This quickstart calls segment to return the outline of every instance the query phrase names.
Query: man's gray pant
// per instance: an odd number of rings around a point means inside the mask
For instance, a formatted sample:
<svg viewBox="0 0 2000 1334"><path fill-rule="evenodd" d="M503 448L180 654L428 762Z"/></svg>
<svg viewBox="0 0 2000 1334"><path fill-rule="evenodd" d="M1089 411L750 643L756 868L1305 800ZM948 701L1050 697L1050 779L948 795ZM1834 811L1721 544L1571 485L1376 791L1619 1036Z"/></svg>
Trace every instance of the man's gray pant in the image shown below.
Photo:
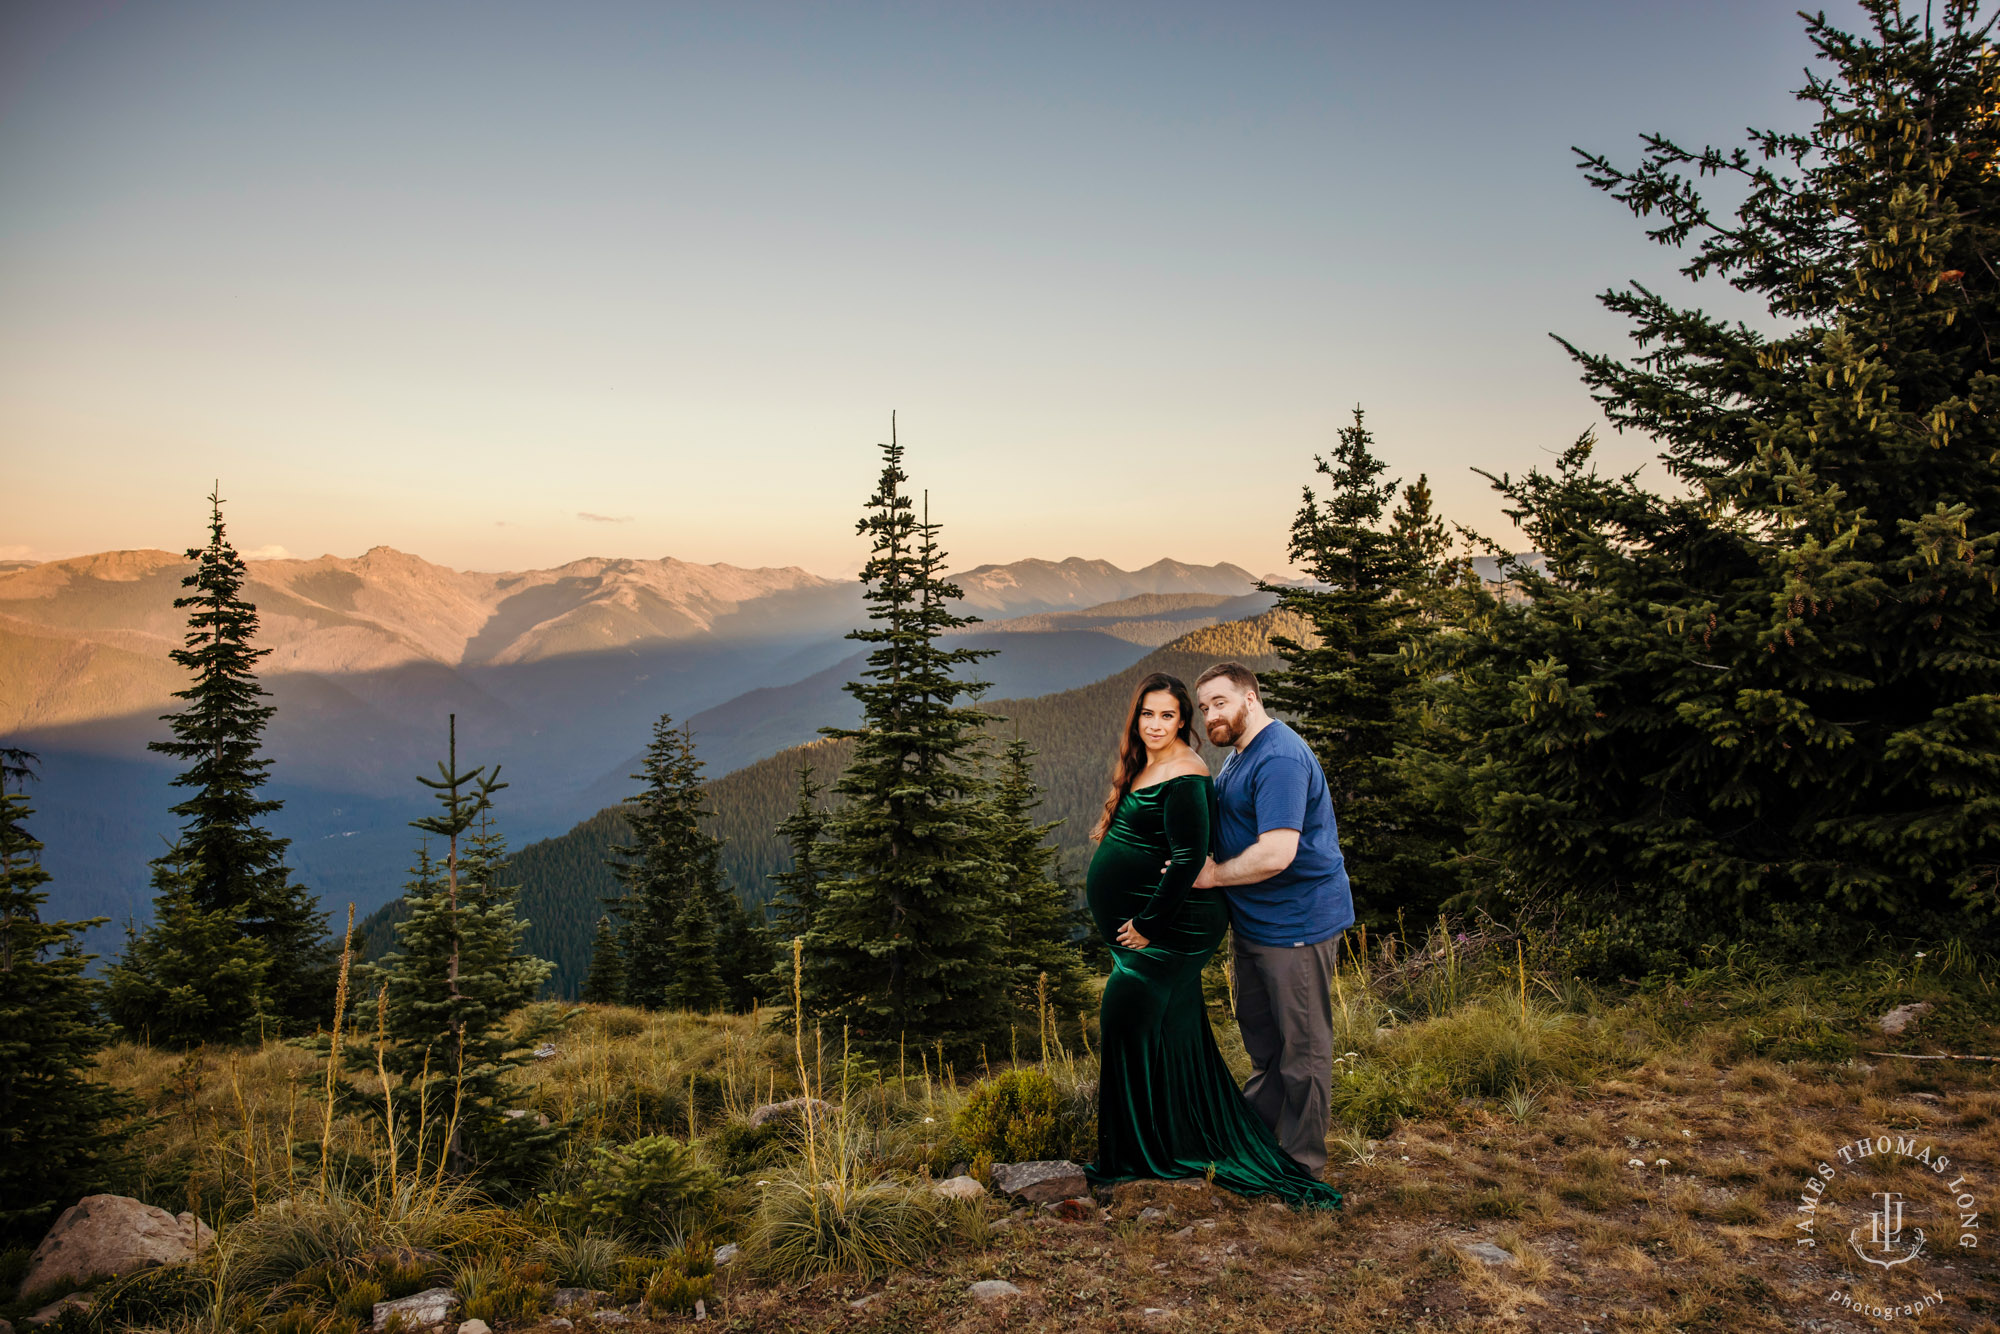
<svg viewBox="0 0 2000 1334"><path fill-rule="evenodd" d="M1330 993L1340 936L1304 946L1258 945L1232 932L1236 1014L1244 1046L1256 1070L1242 1090L1247 1101L1272 1130L1286 1152L1317 1175L1326 1165L1333 1038Z"/></svg>

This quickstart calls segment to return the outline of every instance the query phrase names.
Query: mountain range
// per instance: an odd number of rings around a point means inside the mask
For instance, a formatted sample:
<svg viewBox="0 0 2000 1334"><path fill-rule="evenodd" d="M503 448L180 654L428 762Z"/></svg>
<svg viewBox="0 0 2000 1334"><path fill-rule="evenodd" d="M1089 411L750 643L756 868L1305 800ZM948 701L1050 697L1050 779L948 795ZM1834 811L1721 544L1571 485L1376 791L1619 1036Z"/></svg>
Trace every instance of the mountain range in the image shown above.
<svg viewBox="0 0 2000 1334"><path fill-rule="evenodd" d="M287 802L272 827L290 840L297 872L336 910L352 900L363 915L400 893L426 797L412 778L443 759L447 714L457 714L461 763L501 765L503 818L517 845L562 831L630 794L637 757L662 712L689 722L714 775L752 764L854 717L843 685L859 661L846 632L865 621L859 584L790 567L752 569L681 561L593 558L539 571L460 572L384 546L354 557L249 561L245 595L260 611L261 678L278 710L266 735L271 794ZM147 752L186 677L166 656L181 642L185 615L171 606L192 563L168 551L113 552L0 569L0 741L40 755L32 831L45 842L53 912L143 918L151 901L146 866L174 837L172 767ZM1077 558L982 565L956 574L967 611L986 619L960 636L967 645L998 650L980 666L989 698L1033 698L1113 676L1170 638L1270 606L1247 570L1162 560L1139 570Z"/></svg>

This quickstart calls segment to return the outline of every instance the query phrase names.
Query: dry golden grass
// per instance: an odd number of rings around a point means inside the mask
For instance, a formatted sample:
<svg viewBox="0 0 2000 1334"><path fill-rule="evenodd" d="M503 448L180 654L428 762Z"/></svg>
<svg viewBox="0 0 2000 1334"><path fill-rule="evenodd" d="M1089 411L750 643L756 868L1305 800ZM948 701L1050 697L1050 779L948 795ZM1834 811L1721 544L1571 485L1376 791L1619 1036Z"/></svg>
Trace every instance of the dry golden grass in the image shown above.
<svg viewBox="0 0 2000 1334"><path fill-rule="evenodd" d="M1388 977L1350 965L1341 976L1343 1055L1366 1083L1351 1106L1374 1123L1335 1127L1330 1178L1349 1195L1340 1214L1302 1216L1192 1183L1135 1183L1111 1194L1109 1221L1070 1221L990 1202L883 1279L836 1274L787 1282L740 1264L717 1274L708 1312L716 1330L1130 1330L1273 1331L1683 1330L1738 1334L1849 1324L1823 1307L1823 1273L1793 1247L1791 1212L1803 1178L1840 1146L1877 1124L1950 1141L1957 1161L2000 1167L2000 1073L1988 1066L1857 1057L1875 998L1819 1000L1771 978L1708 996L1604 1000L1512 972L1501 972L1439 954ZM839 1035L791 1035L754 1019L585 1007L567 1016L553 1056L518 1072L519 1106L574 1126L577 1145L657 1134L698 1139L705 1154L756 1104L840 1085ZM338 1207L298 1211L272 1202L312 1194L311 1172L285 1146L322 1138L321 1056L273 1043L255 1050L181 1056L122 1046L107 1054L105 1077L138 1093L161 1117L137 1142L147 1176L278 1255L347 1235ZM880 1174L909 1185L949 1161L948 1127L966 1092L912 1053L910 1066L848 1089L842 1120L816 1140L831 1164L808 1175L859 1190ZM566 1253L577 1245L535 1212L466 1204L458 1226L410 1205L400 1235L428 1237L466 1266ZM1980 1330L2000 1307L2000 1274L1987 1251L1956 1258L1953 1305L1932 1328ZM339 1108L329 1142L359 1162L379 1152L379 1133L364 1110ZM746 1239L758 1212L759 1188L741 1180L705 1241ZM970 1284L1004 1277L1025 1295L989 1306L968 1299ZM2000 1031L1958 1015L1958 1039L2000 1048ZM1218 1011L1217 1034L1239 1076L1248 1068L1233 1027ZM1502 1247L1513 1262L1488 1266L1463 1248L1482 1239ZM502 1334L552 1328L525 1318L498 1324ZM1788 1048L1760 1034L1803 1032ZM369 1077L354 1078L357 1095L379 1093Z"/></svg>

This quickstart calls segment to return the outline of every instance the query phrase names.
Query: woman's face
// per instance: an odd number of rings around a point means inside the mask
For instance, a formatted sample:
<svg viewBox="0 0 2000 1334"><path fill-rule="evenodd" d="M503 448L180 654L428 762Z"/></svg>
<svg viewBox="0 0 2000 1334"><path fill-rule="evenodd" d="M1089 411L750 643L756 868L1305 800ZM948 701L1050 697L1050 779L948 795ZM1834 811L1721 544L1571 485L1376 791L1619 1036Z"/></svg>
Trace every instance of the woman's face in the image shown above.
<svg viewBox="0 0 2000 1334"><path fill-rule="evenodd" d="M1160 690L1147 693L1141 700L1137 721L1138 728L1142 741L1149 751L1157 752L1171 743L1177 736L1185 721L1177 699L1172 691Z"/></svg>

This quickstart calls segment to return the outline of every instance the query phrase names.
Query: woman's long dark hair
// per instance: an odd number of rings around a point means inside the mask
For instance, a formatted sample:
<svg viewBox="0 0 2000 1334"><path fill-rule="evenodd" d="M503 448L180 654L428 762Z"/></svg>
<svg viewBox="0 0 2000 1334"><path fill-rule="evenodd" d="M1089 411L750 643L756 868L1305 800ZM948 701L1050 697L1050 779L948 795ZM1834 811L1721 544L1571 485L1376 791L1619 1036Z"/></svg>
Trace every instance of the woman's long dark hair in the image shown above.
<svg viewBox="0 0 2000 1334"><path fill-rule="evenodd" d="M1198 749L1193 719L1194 707L1189 690L1181 680L1169 674L1155 672L1142 679L1134 690L1127 712L1118 751L1111 766L1110 791L1099 819L1089 835L1093 841L1101 839L1117 807L1147 764L1147 751L1139 730L1139 714L1146 695L1164 691L1173 694L1181 713L1178 740Z"/></svg>

